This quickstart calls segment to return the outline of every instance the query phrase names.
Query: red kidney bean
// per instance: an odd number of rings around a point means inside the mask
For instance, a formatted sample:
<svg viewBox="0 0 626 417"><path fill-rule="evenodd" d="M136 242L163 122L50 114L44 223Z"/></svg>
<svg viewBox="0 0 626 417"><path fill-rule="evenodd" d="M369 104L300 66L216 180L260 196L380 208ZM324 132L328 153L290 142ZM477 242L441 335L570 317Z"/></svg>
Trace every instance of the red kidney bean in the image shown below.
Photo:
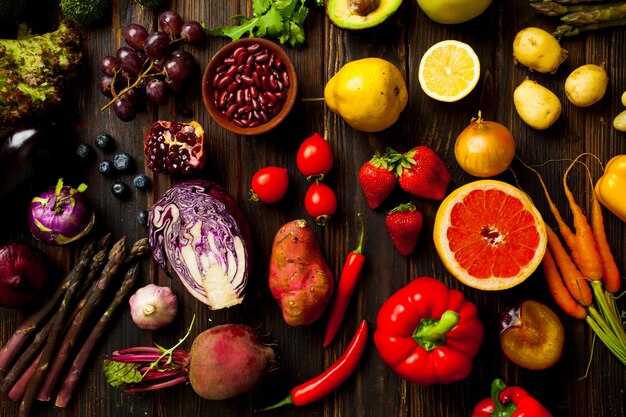
<svg viewBox="0 0 626 417"><path fill-rule="evenodd" d="M238 106L242 106L243 104L243 90L239 89L241 90L237 90L236 95L236 103Z"/></svg>
<svg viewBox="0 0 626 417"><path fill-rule="evenodd" d="M239 47L219 65L211 82L214 89L214 102L216 107L234 124L241 127L253 127L266 123L280 111L287 96L286 90L290 85L289 77L284 68L284 63L276 54L258 44L253 44L246 47Z"/></svg>
<svg viewBox="0 0 626 417"><path fill-rule="evenodd" d="M278 99L277 98L272 92L267 91L263 93L265 97L271 101L269 102L276 103Z"/></svg>
<svg viewBox="0 0 626 417"><path fill-rule="evenodd" d="M218 80L217 87L218 88L221 90L223 90L232 83L233 79L232 76L228 75L223 77Z"/></svg>
<svg viewBox="0 0 626 417"><path fill-rule="evenodd" d="M234 76L237 71L237 67L233 65L234 66L229 67L227 71L226 70L226 75L229 76Z"/></svg>
<svg viewBox="0 0 626 417"><path fill-rule="evenodd" d="M254 84L257 88L260 87L261 87L261 81L259 75L255 70L253 73L252 71L252 76L254 83Z"/></svg>
<svg viewBox="0 0 626 417"><path fill-rule="evenodd" d="M226 107L227 103L228 96L228 92L227 91L223 91L220 96L219 99L219 107L222 108Z"/></svg>
<svg viewBox="0 0 626 417"><path fill-rule="evenodd" d="M235 104L231 104L228 108L227 112L226 113L226 117L230 120L232 120L237 110L237 105Z"/></svg>
<svg viewBox="0 0 626 417"><path fill-rule="evenodd" d="M227 87L227 91L230 92L232 92L236 90L238 87L238 83L235 81L234 81Z"/></svg>

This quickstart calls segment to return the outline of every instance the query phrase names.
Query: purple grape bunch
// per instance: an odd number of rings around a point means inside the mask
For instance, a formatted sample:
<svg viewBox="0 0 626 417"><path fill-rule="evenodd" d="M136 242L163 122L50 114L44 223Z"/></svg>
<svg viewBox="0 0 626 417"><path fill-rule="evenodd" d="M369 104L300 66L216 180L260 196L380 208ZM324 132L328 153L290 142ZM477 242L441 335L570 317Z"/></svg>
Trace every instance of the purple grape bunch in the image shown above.
<svg viewBox="0 0 626 417"><path fill-rule="evenodd" d="M184 21L179 14L173 11L165 11L159 15L159 31L150 33L141 25L132 22L124 28L123 35L126 46L121 46L114 55L106 55L100 59L99 65L102 75L99 86L101 93L110 100L102 110L112 106L119 119L128 122L134 120L141 97L150 105L157 106L164 104L170 96L175 96L184 91L186 80L193 74L196 67L196 60L190 53L177 48L181 43L194 44L201 42L204 38L204 31L200 23L194 20Z"/></svg>

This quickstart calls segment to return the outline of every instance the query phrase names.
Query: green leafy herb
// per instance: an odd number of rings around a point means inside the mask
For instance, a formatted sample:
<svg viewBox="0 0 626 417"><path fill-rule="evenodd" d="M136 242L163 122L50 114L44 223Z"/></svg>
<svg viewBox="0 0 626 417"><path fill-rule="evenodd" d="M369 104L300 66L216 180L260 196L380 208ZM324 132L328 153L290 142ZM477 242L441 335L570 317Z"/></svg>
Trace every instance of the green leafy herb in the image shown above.
<svg viewBox="0 0 626 417"><path fill-rule="evenodd" d="M276 39L282 44L288 43L293 47L298 48L302 46L305 40L304 23L309 10L305 5L305 0L253 0L253 11L254 17L250 18L242 15L235 15L230 18L240 21L240 25L227 26L213 29L207 31L212 35L228 37L234 41L246 35L252 37L267 37Z"/></svg>
<svg viewBox="0 0 626 417"><path fill-rule="evenodd" d="M143 373L138 371L139 365L135 364L118 362L104 358L104 371L107 382L113 387L117 387L127 383L139 383L143 378Z"/></svg>

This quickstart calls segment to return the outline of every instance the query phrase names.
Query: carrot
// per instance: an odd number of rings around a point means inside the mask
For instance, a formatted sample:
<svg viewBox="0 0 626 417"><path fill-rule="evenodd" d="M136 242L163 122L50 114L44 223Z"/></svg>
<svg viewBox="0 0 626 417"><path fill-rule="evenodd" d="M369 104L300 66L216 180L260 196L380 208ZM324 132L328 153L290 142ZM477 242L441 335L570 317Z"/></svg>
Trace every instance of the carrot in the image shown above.
<svg viewBox="0 0 626 417"><path fill-rule="evenodd" d="M594 192L592 192L592 203L590 215L592 231L596 242L602 263L603 269L603 274L602 278L605 289L611 293L615 293L619 290L621 282L620 274L613 255L609 246L606 235L602 210L601 206ZM587 166L585 165L592 189L593 189L593 183L591 174Z"/></svg>
<svg viewBox="0 0 626 417"><path fill-rule="evenodd" d="M563 176L563 188L571 210L573 215L573 221L575 230L576 244L575 256L573 257L576 264L585 277L591 280L598 280L602 279L603 273L603 268L602 261L592 229L587 220L581 208L576 202L572 193L567 184L567 177L574 164L578 162L582 155L574 159L565 172Z"/></svg>
<svg viewBox="0 0 626 417"><path fill-rule="evenodd" d="M537 175L544 192L550 209L556 221L559 228L559 231L565 242L574 260L578 258L576 241L576 237L574 233L566 223L562 217L558 209L551 198L546 186L541 175L538 171L527 165L522 160L522 164Z"/></svg>
<svg viewBox="0 0 626 417"><path fill-rule="evenodd" d="M572 297L579 303L586 306L590 305L593 301L592 293L589 285L582 274L578 269L563 247L557 235L548 227L546 228L548 239L548 247L551 252L565 284Z"/></svg>
<svg viewBox="0 0 626 417"><path fill-rule="evenodd" d="M560 275L554 260L548 248L542 260L542 265L548 286L549 290L557 304L566 314L578 319L585 319L587 315L586 310L574 300L565 285Z"/></svg>

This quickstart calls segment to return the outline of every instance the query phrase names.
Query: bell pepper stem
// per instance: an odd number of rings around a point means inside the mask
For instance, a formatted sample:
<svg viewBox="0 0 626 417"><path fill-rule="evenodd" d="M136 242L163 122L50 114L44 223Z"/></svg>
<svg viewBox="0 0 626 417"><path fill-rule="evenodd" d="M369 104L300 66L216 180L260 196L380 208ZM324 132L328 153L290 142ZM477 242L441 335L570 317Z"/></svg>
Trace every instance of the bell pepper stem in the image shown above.
<svg viewBox="0 0 626 417"><path fill-rule="evenodd" d="M295 404L291 395L290 395L285 398L279 402L273 405L264 408L259 410L260 411L266 411L274 409L290 404Z"/></svg>
<svg viewBox="0 0 626 417"><path fill-rule="evenodd" d="M504 404L500 399L500 395L502 391L506 388L506 384L500 378L496 378L492 383L491 390L491 397L494 404L495 410L491 413L490 417L511 417L514 412L517 411L517 406L513 403Z"/></svg>
<svg viewBox="0 0 626 417"><path fill-rule="evenodd" d="M460 317L458 313L452 310L446 310L441 316L439 320L431 319L422 319L412 335L413 339L428 352L445 343L445 338L448 332L452 330L458 323Z"/></svg>

